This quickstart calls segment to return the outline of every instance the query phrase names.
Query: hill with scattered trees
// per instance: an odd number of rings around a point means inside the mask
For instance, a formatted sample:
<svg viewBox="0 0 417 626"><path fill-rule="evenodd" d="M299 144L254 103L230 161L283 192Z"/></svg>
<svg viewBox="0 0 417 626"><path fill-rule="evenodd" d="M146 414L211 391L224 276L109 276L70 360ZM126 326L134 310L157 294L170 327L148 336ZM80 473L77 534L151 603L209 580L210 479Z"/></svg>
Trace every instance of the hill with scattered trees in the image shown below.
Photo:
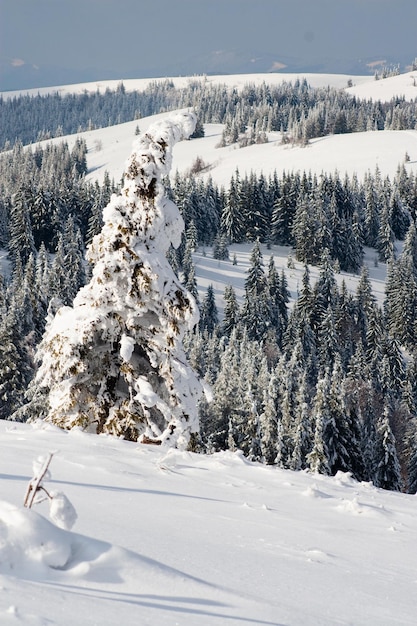
<svg viewBox="0 0 417 626"><path fill-rule="evenodd" d="M336 173L285 172L241 174L237 168L227 187L220 187L196 170L162 179L167 199L178 207L185 229L178 246L167 246L166 253L175 280L194 297L200 311L199 327L187 333L183 341L189 363L211 389L212 400L202 397L198 405L199 429L190 439L191 449L205 453L222 450L241 450L249 459L296 470L305 469L331 475L341 470L386 489L417 491L417 378L416 373L417 237L416 233L417 177L401 163L394 178L371 172L364 179ZM416 129L416 104L399 97L387 102L364 101L335 88L313 88L302 80L277 87L248 85L240 91L191 81L187 88L177 90L170 82L150 86L144 93L127 94L122 85L114 92L76 96L27 97L1 101L1 109L10 126L2 128L4 152L0 159L0 243L7 252L0 294L0 340L3 356L0 368L0 418L25 419L23 410L39 370L35 355L55 348L47 327L60 307L76 307L98 273L84 258L92 259L116 193L124 197L127 180L115 184L108 174L102 184L88 180L88 148L80 138L70 150L66 141L23 148L24 143L172 109L190 107L199 115L196 136L204 134L204 123L223 123L222 145L245 147L267 141L269 131L280 131L282 141L306 146L313 137L362 131ZM202 247L220 261L229 258L232 273L231 247L250 243L252 251L242 301L237 300L232 278L224 294L224 315L219 316L212 287L200 300L196 276L195 250ZM287 271L276 267L272 252L275 246L285 246L293 258L306 267L296 298L289 293ZM365 248L373 248L378 262L388 264L384 302L375 299L364 258ZM129 348L129 334L119 318L117 333L106 340ZM359 276L355 293L335 279L341 271ZM129 396L123 383L108 400L113 408ZM312 284L310 267L319 266L319 279ZM130 430L114 428L116 434L135 439ZM154 434L167 428L158 417ZM148 354L148 369L156 364ZM265 261L262 250L272 251Z"/></svg>

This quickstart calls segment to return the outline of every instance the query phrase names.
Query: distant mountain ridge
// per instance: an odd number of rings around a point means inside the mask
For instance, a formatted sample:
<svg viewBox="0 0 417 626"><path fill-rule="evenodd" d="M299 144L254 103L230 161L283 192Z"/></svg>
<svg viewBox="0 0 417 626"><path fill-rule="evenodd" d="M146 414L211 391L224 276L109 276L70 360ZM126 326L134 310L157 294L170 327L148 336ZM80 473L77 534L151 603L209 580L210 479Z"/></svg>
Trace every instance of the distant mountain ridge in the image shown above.
<svg viewBox="0 0 417 626"><path fill-rule="evenodd" d="M401 71L405 71L411 62L409 58L391 58L371 57L364 59L337 58L327 57L311 62L301 58L282 55L243 50L216 50L206 54L187 58L178 63L167 62L163 65L143 67L127 71L125 78L143 78L169 76L180 76L198 74L237 74L279 72L298 72L348 74L374 74L375 70L384 65L389 66L398 65ZM49 65L39 66L23 60L0 59L0 91L39 88L65 84L116 79L120 78L120 73L112 70L105 71L92 67L86 67L79 69Z"/></svg>

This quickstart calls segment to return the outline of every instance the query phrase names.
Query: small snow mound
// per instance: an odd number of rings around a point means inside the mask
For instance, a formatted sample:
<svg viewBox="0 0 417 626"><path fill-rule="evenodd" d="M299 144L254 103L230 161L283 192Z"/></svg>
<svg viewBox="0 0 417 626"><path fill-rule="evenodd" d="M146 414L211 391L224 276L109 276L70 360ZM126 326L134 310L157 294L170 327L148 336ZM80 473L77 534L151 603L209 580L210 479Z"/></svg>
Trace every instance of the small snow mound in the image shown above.
<svg viewBox="0 0 417 626"><path fill-rule="evenodd" d="M327 494L320 490L319 491L318 487L314 484L310 486L307 489L302 492L302 495L309 497L327 499L333 497L328 494Z"/></svg>
<svg viewBox="0 0 417 626"><path fill-rule="evenodd" d="M353 476L352 472L346 472L338 471L335 476L334 478L337 483L344 486L356 486L356 488L358 484L356 480Z"/></svg>
<svg viewBox="0 0 417 626"><path fill-rule="evenodd" d="M333 558L329 554L325 552L320 549L313 548L306 551L305 554L309 562L322 563L327 563Z"/></svg>
<svg viewBox="0 0 417 626"><path fill-rule="evenodd" d="M75 509L63 492L50 492L51 497L52 499L50 503L50 516L52 520L58 527L69 531L74 525L77 519L77 514Z"/></svg>
<svg viewBox="0 0 417 626"><path fill-rule="evenodd" d="M157 462L159 469L166 470L170 470L191 467L193 467L192 453L185 450L180 450L171 448Z"/></svg>
<svg viewBox="0 0 417 626"><path fill-rule="evenodd" d="M362 505L358 502L358 500L355 496L352 500L343 499L341 504L337 506L337 510L343 512L350 513L355 515L359 515L363 513L364 509Z"/></svg>
<svg viewBox="0 0 417 626"><path fill-rule="evenodd" d="M68 536L61 530L33 510L20 508L0 500L0 573L5 574L22 575L26 578L36 577L40 574L44 574L49 568L63 568L71 557L71 543Z"/></svg>

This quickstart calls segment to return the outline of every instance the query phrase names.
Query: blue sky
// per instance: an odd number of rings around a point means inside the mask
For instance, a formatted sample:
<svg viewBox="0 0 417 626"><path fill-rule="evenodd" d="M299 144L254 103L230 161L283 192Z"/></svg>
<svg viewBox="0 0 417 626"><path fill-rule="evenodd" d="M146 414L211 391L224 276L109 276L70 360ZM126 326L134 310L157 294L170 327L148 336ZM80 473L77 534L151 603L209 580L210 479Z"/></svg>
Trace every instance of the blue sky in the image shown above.
<svg viewBox="0 0 417 626"><path fill-rule="evenodd" d="M407 59L411 62L417 54L417 0L129 0L0 0L0 62L5 63L22 63L39 66L53 65L65 68L117 74L123 77L165 73L181 73L184 68L197 66L205 56L234 51L247 56L267 55L269 62L287 63L295 60L304 65L340 59L360 60Z"/></svg>

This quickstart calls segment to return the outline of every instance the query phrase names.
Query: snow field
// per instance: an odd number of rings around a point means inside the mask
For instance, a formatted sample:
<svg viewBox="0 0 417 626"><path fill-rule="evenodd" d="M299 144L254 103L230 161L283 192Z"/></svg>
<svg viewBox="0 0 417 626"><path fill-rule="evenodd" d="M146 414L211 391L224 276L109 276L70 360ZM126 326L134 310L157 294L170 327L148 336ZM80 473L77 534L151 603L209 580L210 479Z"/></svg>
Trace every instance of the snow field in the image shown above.
<svg viewBox="0 0 417 626"><path fill-rule="evenodd" d="M417 536L414 496L378 490L368 483L357 484L347 473L332 478L288 471L249 462L238 453L224 452L209 456L141 445L75 431L66 432L41 423L31 426L4 422L0 424L0 440L4 451L0 465L3 490L0 508L0 549L1 623L78 625L133 623L160 625L225 624L414 624L415 615L413 598L417 581L414 564L414 548ZM72 533L49 523L46 503L29 510L20 507L30 474L32 460L40 451L57 450L50 467L51 478L46 485L64 492L77 510L78 519Z"/></svg>

